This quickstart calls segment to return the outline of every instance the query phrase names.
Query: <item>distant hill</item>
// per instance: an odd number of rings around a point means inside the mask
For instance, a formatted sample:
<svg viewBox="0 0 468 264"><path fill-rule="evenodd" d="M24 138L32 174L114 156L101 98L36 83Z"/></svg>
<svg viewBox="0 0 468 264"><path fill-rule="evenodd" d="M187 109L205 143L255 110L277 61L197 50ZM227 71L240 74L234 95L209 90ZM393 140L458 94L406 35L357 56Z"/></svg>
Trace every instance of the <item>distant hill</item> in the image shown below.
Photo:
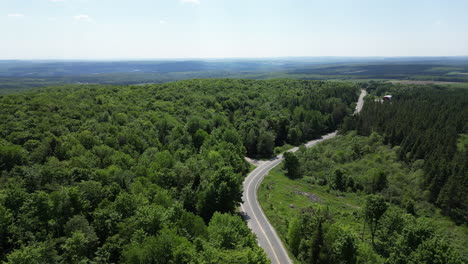
<svg viewBox="0 0 468 264"><path fill-rule="evenodd" d="M133 61L83 61L33 60L29 61L11 60L0 61L0 94L36 87L66 84L87 84L91 83L124 85L131 84L158 83L197 78L236 78L259 79L290 78L312 80L417 80L453 82L468 82L468 57L397 57L393 58L377 57L283 57L285 58L239 59L188 59Z"/></svg>

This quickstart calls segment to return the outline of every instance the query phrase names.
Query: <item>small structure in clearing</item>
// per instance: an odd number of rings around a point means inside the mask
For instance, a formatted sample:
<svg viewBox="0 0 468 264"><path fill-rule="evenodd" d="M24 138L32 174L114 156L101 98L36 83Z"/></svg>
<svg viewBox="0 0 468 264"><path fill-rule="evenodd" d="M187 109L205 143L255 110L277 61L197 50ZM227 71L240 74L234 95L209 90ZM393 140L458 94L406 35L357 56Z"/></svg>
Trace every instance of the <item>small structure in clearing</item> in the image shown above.
<svg viewBox="0 0 468 264"><path fill-rule="evenodd" d="M390 101L392 99L392 95L386 95L383 97L383 101Z"/></svg>

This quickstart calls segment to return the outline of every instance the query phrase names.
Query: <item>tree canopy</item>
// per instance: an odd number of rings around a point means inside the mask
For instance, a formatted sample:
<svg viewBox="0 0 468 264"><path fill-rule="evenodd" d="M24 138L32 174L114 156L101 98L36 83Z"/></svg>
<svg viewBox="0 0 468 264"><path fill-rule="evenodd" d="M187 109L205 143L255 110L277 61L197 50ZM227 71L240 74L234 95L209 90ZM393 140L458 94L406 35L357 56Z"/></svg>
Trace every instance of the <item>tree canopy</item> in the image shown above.
<svg viewBox="0 0 468 264"><path fill-rule="evenodd" d="M392 100L388 102L372 101L367 102L361 113L345 122L343 132L354 128L361 135L369 135L374 131L384 135L384 143L400 146L398 156L399 160L409 163L419 160L423 160L424 180L424 186L428 193L427 199L441 208L444 213L460 224L468 222L468 179L467 175L468 157L468 149L462 144L457 144L468 132L468 91L464 89L453 89L441 87L429 87L397 86L375 83L369 89L373 94L386 92L393 95Z"/></svg>
<svg viewBox="0 0 468 264"><path fill-rule="evenodd" d="M288 143L297 144L335 129L357 99L358 86L353 84L312 81L278 80L266 81L214 79L210 80L192 80L156 85L129 86L67 85L0 97L0 261L7 263L210 263L267 263L266 255L258 246L246 225L235 212L241 200L243 178L250 169L243 156L260 157L271 156L275 147Z"/></svg>

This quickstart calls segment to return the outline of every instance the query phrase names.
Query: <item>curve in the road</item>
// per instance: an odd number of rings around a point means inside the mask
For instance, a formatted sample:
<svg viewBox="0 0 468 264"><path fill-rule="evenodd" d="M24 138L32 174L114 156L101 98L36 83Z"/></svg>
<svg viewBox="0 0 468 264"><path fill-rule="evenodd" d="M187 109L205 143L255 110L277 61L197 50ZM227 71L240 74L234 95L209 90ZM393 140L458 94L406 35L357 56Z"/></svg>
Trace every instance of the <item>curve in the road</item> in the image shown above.
<svg viewBox="0 0 468 264"><path fill-rule="evenodd" d="M256 235L260 246L264 249L268 257L271 259L272 263L285 264L293 263L288 254L286 249L278 235L268 220L261 207L257 199L257 191L260 184L265 176L273 168L280 164L283 160L283 155L281 154L260 165L247 176L243 184L243 202L241 205L241 210L245 217L249 226ZM326 135L319 139L311 141L304 145L309 148L323 141L327 140L336 136L336 131ZM366 94L366 90L362 90L356 106L355 113L360 112L364 104L364 98ZM295 152L298 150L298 146L288 151Z"/></svg>

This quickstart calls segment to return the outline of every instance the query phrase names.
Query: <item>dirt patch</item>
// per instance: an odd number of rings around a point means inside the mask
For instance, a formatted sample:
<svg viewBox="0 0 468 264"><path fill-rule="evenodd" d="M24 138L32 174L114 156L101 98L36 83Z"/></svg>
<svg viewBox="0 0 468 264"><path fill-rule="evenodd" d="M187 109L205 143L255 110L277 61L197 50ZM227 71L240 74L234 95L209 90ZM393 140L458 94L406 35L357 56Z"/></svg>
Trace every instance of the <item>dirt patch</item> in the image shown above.
<svg viewBox="0 0 468 264"><path fill-rule="evenodd" d="M293 191L297 194L306 196L309 199L314 202L322 203L322 199L321 199L317 196L311 193L299 191L300 190L297 190Z"/></svg>

